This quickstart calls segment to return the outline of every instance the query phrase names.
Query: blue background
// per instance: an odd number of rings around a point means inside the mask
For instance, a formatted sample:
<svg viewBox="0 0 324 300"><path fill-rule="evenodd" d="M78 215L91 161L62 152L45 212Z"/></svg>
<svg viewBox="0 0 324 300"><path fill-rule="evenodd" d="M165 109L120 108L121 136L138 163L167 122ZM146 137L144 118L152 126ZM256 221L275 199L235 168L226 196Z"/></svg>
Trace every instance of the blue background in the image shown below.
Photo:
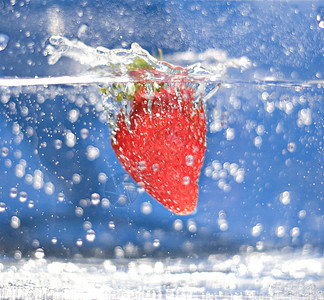
<svg viewBox="0 0 324 300"><path fill-rule="evenodd" d="M173 215L145 193L134 192L125 206L115 204L117 194L123 192L121 183L125 173L119 164L110 146L108 126L100 120L101 113L94 106L100 97L96 87L1 88L0 149L9 148L9 154L0 154L0 201L6 204L6 210L0 214L0 248L3 253L11 254L18 250L28 255L41 246L47 255L68 256L80 253L87 256L103 256L120 255L131 256L164 255L197 256L222 251L233 252L258 245L260 250L287 247L323 247L324 238L323 161L323 87L315 85L302 88L275 86L259 86L248 82L268 76L276 80L317 80L323 77L324 28L319 28L317 18L322 10L318 1L292 2L231 1L227 2L198 1L42 1L18 2L14 5L0 0L0 32L10 37L6 50L0 51L0 75L22 77L72 75L83 73L85 67L64 57L56 65L48 65L44 50L51 35L60 34L70 39L76 38L93 47L128 48L134 41L153 54L160 47L167 58L174 53L190 50L200 53L214 48L226 51L229 57L248 56L254 67L245 72L230 70L225 80L243 80L242 84L226 85L207 103L208 127L206 156L199 183L201 189L196 214L184 217ZM219 189L219 182L206 175L206 169L216 166L218 161L223 169L226 162L235 163L244 170L244 182L238 183L226 170L224 179L231 191ZM44 188L36 189L23 178L16 177L16 166L22 163L21 158L27 163L25 174L34 174L34 170L41 170L44 175L44 182L53 182L56 191L49 195ZM109 208L91 204L92 193L99 193L101 198L110 197L111 203ZM297 123L303 109L311 111L312 123L299 126ZM85 222L91 222L97 238L91 243L86 238ZM100 150L100 156L92 162L87 157L87 146L94 146ZM67 130L75 134L77 140L74 147L69 147L64 143ZM260 124L265 128L260 149L253 144ZM74 124L68 120L68 111L77 108L81 114ZM217 111L225 124L220 131L210 130L218 118ZM286 191L290 194L290 203L283 205L279 196ZM86 199L82 216L78 217L75 212L82 199ZM21 222L17 230L11 226L12 216L18 216ZM232 141L226 138L227 127L235 129L235 137ZM258 224L263 224L260 233L253 235L251 229ZM107 183L100 182L97 175L102 172L107 175ZM27 192L27 202L19 202L20 192ZM58 139L64 142L62 148L56 149L53 142ZM81 181L78 185L72 179L74 173L81 175ZM153 210L147 215L143 209L148 201ZM89 136L83 140L80 130L88 128ZM10 197L11 188L18 188L18 197ZM300 235L294 237L290 234L293 228L299 228ZM288 143L294 143L296 150L291 152L287 149ZM286 230L282 236L276 233L280 225ZM268 102L276 107L273 112L266 109ZM15 123L20 125L21 131L14 133ZM173 225L182 223L182 230L176 230ZM30 200L34 201L34 208L27 207ZM60 201L59 193L66 195L64 201ZM33 134L28 136L28 128L33 128ZM82 238L82 247L75 243ZM23 114L27 106L29 115ZM222 222L228 227L219 228ZM77 101L82 96L83 105ZM44 94L44 102L38 98Z"/></svg>

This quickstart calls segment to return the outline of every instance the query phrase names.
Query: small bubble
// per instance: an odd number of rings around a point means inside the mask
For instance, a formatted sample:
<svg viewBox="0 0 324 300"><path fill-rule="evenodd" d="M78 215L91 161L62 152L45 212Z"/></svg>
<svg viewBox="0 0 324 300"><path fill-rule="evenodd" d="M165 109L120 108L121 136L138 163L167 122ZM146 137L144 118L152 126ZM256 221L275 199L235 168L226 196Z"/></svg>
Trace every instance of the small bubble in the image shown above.
<svg viewBox="0 0 324 300"><path fill-rule="evenodd" d="M290 142L289 144L288 142L287 149L288 151L292 153L296 151L296 144L292 142Z"/></svg>
<svg viewBox="0 0 324 300"><path fill-rule="evenodd" d="M115 229L115 226L114 221L111 221L108 223L108 227L113 230Z"/></svg>
<svg viewBox="0 0 324 300"><path fill-rule="evenodd" d="M159 169L159 165L156 163L152 165L152 168L154 172L157 172Z"/></svg>
<svg viewBox="0 0 324 300"><path fill-rule="evenodd" d="M184 185L188 185L190 182L190 177L188 176L184 176L183 179L183 183Z"/></svg>
<svg viewBox="0 0 324 300"><path fill-rule="evenodd" d="M9 149L6 147L2 147L1 152L2 157L7 157L7 156L9 153Z"/></svg>
<svg viewBox="0 0 324 300"><path fill-rule="evenodd" d="M194 162L194 157L191 155L187 155L185 159L186 165L188 166L192 166Z"/></svg>
<svg viewBox="0 0 324 300"><path fill-rule="evenodd" d="M264 134L265 132L265 130L264 125L258 125L256 128L256 133L260 136Z"/></svg>
<svg viewBox="0 0 324 300"><path fill-rule="evenodd" d="M302 219L306 217L306 211L305 210L301 210L300 212L299 210L298 216L301 220Z"/></svg>
<svg viewBox="0 0 324 300"><path fill-rule="evenodd" d="M87 151L86 152L87 158L89 161L93 161L97 159L100 155L100 151L99 148L95 147L91 145L87 147Z"/></svg>
<svg viewBox="0 0 324 300"><path fill-rule="evenodd" d="M153 247L155 247L156 248L160 246L160 240L158 239L154 239L153 243Z"/></svg>
<svg viewBox="0 0 324 300"><path fill-rule="evenodd" d="M262 137L261 136L257 136L256 138L255 136L254 143L255 147L260 148L262 145Z"/></svg>
<svg viewBox="0 0 324 300"><path fill-rule="evenodd" d="M177 231L179 231L183 229L183 224L182 220L178 219L176 219L173 224L174 229Z"/></svg>
<svg viewBox="0 0 324 300"><path fill-rule="evenodd" d="M260 236L261 233L263 229L263 227L261 223L256 224L253 228L252 227L251 233L253 237L257 237Z"/></svg>
<svg viewBox="0 0 324 300"><path fill-rule="evenodd" d="M12 198L13 198L17 197L18 193L18 192L17 188L12 188L11 187L9 196Z"/></svg>
<svg viewBox="0 0 324 300"><path fill-rule="evenodd" d="M36 259L42 259L46 256L45 255L44 249L40 248L36 249L36 250L34 255Z"/></svg>
<svg viewBox="0 0 324 300"><path fill-rule="evenodd" d="M9 41L9 37L5 34L0 33L0 51L2 51L6 48Z"/></svg>
<svg viewBox="0 0 324 300"><path fill-rule="evenodd" d="M52 195L54 193L55 189L55 187L53 183L49 182L47 182L44 187L44 190L47 195Z"/></svg>
<svg viewBox="0 0 324 300"><path fill-rule="evenodd" d="M10 224L13 229L17 229L19 228L21 223L19 218L17 216L13 216L11 219L11 220Z"/></svg>
<svg viewBox="0 0 324 300"><path fill-rule="evenodd" d="M92 205L96 205L95 206L99 204L100 202L100 195L97 193L93 193L91 196L91 201Z"/></svg>
<svg viewBox="0 0 324 300"><path fill-rule="evenodd" d="M55 245L56 243L57 245L57 241L58 241L56 237L54 237L51 239L51 243Z"/></svg>
<svg viewBox="0 0 324 300"><path fill-rule="evenodd" d="M235 129L233 128L228 128L225 133L225 136L228 141L230 141L234 139L235 137Z"/></svg>
<svg viewBox="0 0 324 300"><path fill-rule="evenodd" d="M79 184L81 181L81 176L78 174L76 173L72 175L72 180L75 184Z"/></svg>
<svg viewBox="0 0 324 300"><path fill-rule="evenodd" d="M300 235L300 229L297 227L295 227L291 229L290 233L291 237L296 238Z"/></svg>
<svg viewBox="0 0 324 300"><path fill-rule="evenodd" d="M280 200L282 204L287 205L290 203L290 192L286 191L284 191L284 192L280 194Z"/></svg>
<svg viewBox="0 0 324 300"><path fill-rule="evenodd" d="M19 260L21 260L22 256L22 255L21 251L17 250L14 252L14 259Z"/></svg>
<svg viewBox="0 0 324 300"><path fill-rule="evenodd" d="M146 162L144 161L140 161L138 164L138 168L143 171L144 170L146 169Z"/></svg>
<svg viewBox="0 0 324 300"><path fill-rule="evenodd" d="M33 208L34 206L34 201L30 200L28 203L28 208Z"/></svg>
<svg viewBox="0 0 324 300"><path fill-rule="evenodd" d="M63 143L60 139L56 139L54 142L54 146L56 150L58 150L62 148L63 144Z"/></svg>
<svg viewBox="0 0 324 300"><path fill-rule="evenodd" d="M74 109L70 110L68 114L68 118L71 123L75 123L78 120L79 116L80 113L78 109Z"/></svg>
<svg viewBox="0 0 324 300"><path fill-rule="evenodd" d="M197 231L197 226L195 222L196 221L190 220L188 220L187 227L189 232L194 233Z"/></svg>
<svg viewBox="0 0 324 300"><path fill-rule="evenodd" d="M19 200L20 202L24 202L27 201L28 196L26 192L22 191L23 192L20 192L19 196Z"/></svg>
<svg viewBox="0 0 324 300"><path fill-rule="evenodd" d="M150 202L144 202L143 204L142 202L141 208L141 212L146 215L150 214L152 211L152 206Z"/></svg>
<svg viewBox="0 0 324 300"><path fill-rule="evenodd" d="M76 242L76 244L79 248L80 247L83 245L83 242L81 238L78 238Z"/></svg>
<svg viewBox="0 0 324 300"><path fill-rule="evenodd" d="M110 206L110 202L107 198L103 198L101 202L101 206L105 209L109 208Z"/></svg>
<svg viewBox="0 0 324 300"><path fill-rule="evenodd" d="M88 242L92 242L94 241L96 236L95 235L95 231L93 229L89 229L86 234L86 239Z"/></svg>
<svg viewBox="0 0 324 300"><path fill-rule="evenodd" d="M65 196L63 192L59 192L61 193L58 193L58 200L59 202L63 202L65 200Z"/></svg>
<svg viewBox="0 0 324 300"><path fill-rule="evenodd" d="M102 172L98 174L98 181L101 183L105 183L107 180L107 175L104 173Z"/></svg>
<svg viewBox="0 0 324 300"><path fill-rule="evenodd" d="M92 227L92 223L89 221L85 221L83 224L84 231L85 230L90 230Z"/></svg>
<svg viewBox="0 0 324 300"><path fill-rule="evenodd" d="M285 234L285 228L282 226L278 226L276 230L276 235L280 238L282 238Z"/></svg>
<svg viewBox="0 0 324 300"><path fill-rule="evenodd" d="M6 204L4 202L0 202L0 213L4 212L6 209Z"/></svg>
<svg viewBox="0 0 324 300"><path fill-rule="evenodd" d="M89 130L87 128L83 128L82 130L81 128L80 135L82 139L86 139L89 135Z"/></svg>
<svg viewBox="0 0 324 300"><path fill-rule="evenodd" d="M317 11L316 20L317 18L318 27L322 29L324 29L324 7L323 9L322 7L318 9Z"/></svg>
<svg viewBox="0 0 324 300"><path fill-rule="evenodd" d="M67 146L71 148L75 146L76 142L76 136L70 131L68 131L65 138L65 143Z"/></svg>
<svg viewBox="0 0 324 300"><path fill-rule="evenodd" d="M83 216L83 208L79 207L76 207L75 210L75 214L78 218L79 217Z"/></svg>

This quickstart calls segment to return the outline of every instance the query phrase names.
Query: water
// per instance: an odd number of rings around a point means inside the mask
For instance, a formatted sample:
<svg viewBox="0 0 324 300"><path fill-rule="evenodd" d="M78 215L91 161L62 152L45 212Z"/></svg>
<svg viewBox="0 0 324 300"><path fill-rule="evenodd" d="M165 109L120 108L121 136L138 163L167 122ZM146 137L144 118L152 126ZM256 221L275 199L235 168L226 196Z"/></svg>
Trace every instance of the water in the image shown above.
<svg viewBox="0 0 324 300"><path fill-rule="evenodd" d="M317 3L289 2L192 2L156 4L110 2L109 8L97 3L91 6L84 2L69 6L65 3L18 3L0 1L1 28L0 77L0 202L1 298L106 299L122 298L213 299L324 299L323 266L323 97L321 9ZM134 60L134 52L108 49L130 49L134 41L152 53L160 47L165 51L163 59L173 65L160 64L136 45L135 50L166 72L158 76L148 72L139 80L161 82L176 86L183 78L176 66L190 66L188 77L204 92L207 117L207 149L199 183L200 190L197 209L190 216L177 216L169 212L145 193L121 168L110 146L109 129L104 103L106 97L97 89L117 83L124 84L138 81L139 77L125 74L122 68L127 59ZM118 67L107 66L107 59L114 57ZM86 45L106 45L98 49ZM185 162L190 165L192 161L189 156ZM85 43L73 42L74 38Z"/></svg>

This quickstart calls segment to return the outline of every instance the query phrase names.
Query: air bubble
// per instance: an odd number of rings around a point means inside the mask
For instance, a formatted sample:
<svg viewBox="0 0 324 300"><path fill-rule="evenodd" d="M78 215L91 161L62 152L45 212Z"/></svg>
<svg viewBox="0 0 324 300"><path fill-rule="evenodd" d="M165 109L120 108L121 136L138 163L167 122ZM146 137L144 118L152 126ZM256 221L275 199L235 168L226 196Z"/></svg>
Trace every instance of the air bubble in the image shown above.
<svg viewBox="0 0 324 300"><path fill-rule="evenodd" d="M290 153L292 153L296 151L296 144L292 142L290 142L289 144L288 142L287 149Z"/></svg>
<svg viewBox="0 0 324 300"><path fill-rule="evenodd" d="M58 200L59 202L63 202L65 200L65 196L64 193L60 192L59 194L58 192Z"/></svg>
<svg viewBox="0 0 324 300"><path fill-rule="evenodd" d="M79 110L75 109L71 109L73 110L70 110L68 114L68 118L71 123L75 123L78 119L80 114Z"/></svg>
<svg viewBox="0 0 324 300"><path fill-rule="evenodd" d="M54 237L51 239L51 243L55 245L56 243L57 245L57 241L58 241L56 237Z"/></svg>
<svg viewBox="0 0 324 300"><path fill-rule="evenodd" d="M86 128L84 128L80 130L80 134L81 138L85 140L89 135L89 130Z"/></svg>
<svg viewBox="0 0 324 300"><path fill-rule="evenodd" d="M68 131L65 138L65 143L67 146L71 148L75 146L76 142L76 136L70 131Z"/></svg>
<svg viewBox="0 0 324 300"><path fill-rule="evenodd" d="M34 253L35 258L39 259L43 259L45 256L45 254L44 249L40 248L38 248L37 250L36 248L35 255Z"/></svg>
<svg viewBox="0 0 324 300"><path fill-rule="evenodd" d="M20 219L16 216L13 216L11 219L10 225L13 229L17 229L19 228L21 223Z"/></svg>
<svg viewBox="0 0 324 300"><path fill-rule="evenodd" d="M54 145L55 149L59 150L60 149L62 148L63 144L63 143L60 139L56 139L54 142Z"/></svg>
<svg viewBox="0 0 324 300"><path fill-rule="evenodd" d="M190 183L190 179L189 176L184 176L183 179L183 183L184 185L188 185Z"/></svg>
<svg viewBox="0 0 324 300"><path fill-rule="evenodd" d="M157 172L159 169L159 165L156 163L152 165L152 168L154 172Z"/></svg>
<svg viewBox="0 0 324 300"><path fill-rule="evenodd" d="M173 224L174 229L177 231L181 231L183 228L183 224L182 220L178 219L176 219Z"/></svg>
<svg viewBox="0 0 324 300"><path fill-rule="evenodd" d="M80 247L83 245L83 242L81 238L78 238L76 242L76 244L79 248Z"/></svg>
<svg viewBox="0 0 324 300"><path fill-rule="evenodd" d="M9 149L6 147L2 147L1 152L2 157L7 157L7 156L9 153Z"/></svg>
<svg viewBox="0 0 324 300"><path fill-rule="evenodd" d="M276 235L280 238L282 238L285 234L285 228L282 226L278 226L276 230Z"/></svg>
<svg viewBox="0 0 324 300"><path fill-rule="evenodd" d="M87 147L87 153L86 151L87 158L89 161L93 161L99 157L100 156L100 152L99 148L95 147L90 145L90 146Z"/></svg>
<svg viewBox="0 0 324 300"><path fill-rule="evenodd" d="M261 136L257 136L256 138L255 136L254 143L255 147L260 148L262 145L262 137Z"/></svg>
<svg viewBox="0 0 324 300"><path fill-rule="evenodd" d="M21 193L20 191L19 201L22 202L26 202L28 197L27 193L23 191Z"/></svg>
<svg viewBox="0 0 324 300"><path fill-rule="evenodd" d="M285 191L281 194L280 195L280 200L282 204L287 205L290 203L290 192L286 191Z"/></svg>
<svg viewBox="0 0 324 300"><path fill-rule="evenodd" d="M0 51L2 51L6 48L9 41L9 37L5 34L0 33Z"/></svg>
<svg viewBox="0 0 324 300"><path fill-rule="evenodd" d="M93 205L97 206L100 202L100 195L97 193L93 193L91 196L91 201L92 205Z"/></svg>
<svg viewBox="0 0 324 300"><path fill-rule="evenodd" d="M188 166L192 166L194 162L194 157L191 155L187 155L185 159L186 165Z"/></svg>
<svg viewBox="0 0 324 300"><path fill-rule="evenodd" d="M225 133L225 136L228 141L230 141L234 139L235 137L235 129L233 128L228 128Z"/></svg>
<svg viewBox="0 0 324 300"><path fill-rule="evenodd" d="M149 215L152 211L152 206L150 202L144 202L143 204L142 202L141 208L141 212L146 215Z"/></svg>
<svg viewBox="0 0 324 300"><path fill-rule="evenodd" d="M144 161L140 161L138 164L138 168L142 171L146 169L146 162Z"/></svg>
<svg viewBox="0 0 324 300"><path fill-rule="evenodd" d="M17 197L18 193L18 192L17 188L12 188L11 187L9 196L12 198L13 198Z"/></svg>
<svg viewBox="0 0 324 300"><path fill-rule="evenodd" d="M34 201L30 200L28 203L28 208L33 208L34 206Z"/></svg>
<svg viewBox="0 0 324 300"><path fill-rule="evenodd" d="M86 239L88 242L92 242L94 241L96 236L95 235L95 231L93 229L89 229L86 234Z"/></svg>
<svg viewBox="0 0 324 300"><path fill-rule="evenodd" d="M251 231L251 233L253 237L257 237L260 236L261 233L263 229L263 227L261 223L259 223L254 226L253 227Z"/></svg>
<svg viewBox="0 0 324 300"><path fill-rule="evenodd" d="M0 202L0 213L4 212L6 209L6 204L4 202Z"/></svg>

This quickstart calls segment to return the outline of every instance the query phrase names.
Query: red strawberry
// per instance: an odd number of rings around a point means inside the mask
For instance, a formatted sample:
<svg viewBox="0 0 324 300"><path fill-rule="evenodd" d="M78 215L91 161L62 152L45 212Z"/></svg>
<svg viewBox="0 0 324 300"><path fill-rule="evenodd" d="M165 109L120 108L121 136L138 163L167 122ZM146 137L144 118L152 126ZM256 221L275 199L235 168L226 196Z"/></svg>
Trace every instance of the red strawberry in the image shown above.
<svg viewBox="0 0 324 300"><path fill-rule="evenodd" d="M206 121L202 102L198 109L193 108L194 90L182 84L177 87L173 87L169 89L161 88L153 93L150 98L144 85L137 87L132 104L132 108L129 115L130 127L127 127L124 114L120 112L117 117L117 128L114 141L112 141L112 146L121 164L137 183L138 181L150 195L174 213L183 215L191 213L196 206L198 194L198 177L203 163L206 144L205 138L206 134Z"/></svg>

